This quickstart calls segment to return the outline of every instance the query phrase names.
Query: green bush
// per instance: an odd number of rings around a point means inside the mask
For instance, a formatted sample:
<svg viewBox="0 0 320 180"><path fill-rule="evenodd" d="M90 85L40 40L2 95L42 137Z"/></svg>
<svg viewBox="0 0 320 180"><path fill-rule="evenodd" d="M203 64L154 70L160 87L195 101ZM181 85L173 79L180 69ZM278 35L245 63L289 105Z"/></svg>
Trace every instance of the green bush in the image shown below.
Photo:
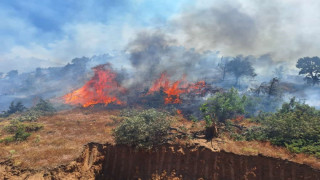
<svg viewBox="0 0 320 180"><path fill-rule="evenodd" d="M150 148L156 145L158 145L166 142L166 137L169 131L171 120L167 113L160 112L153 109L139 111L134 111L123 113L124 118L121 122L119 126L114 129L113 135L117 144L123 144L132 145L137 147Z"/></svg>
<svg viewBox="0 0 320 180"><path fill-rule="evenodd" d="M29 122L33 122L38 120L38 119L41 115L43 113L33 110L29 110L16 117L14 119L19 121L21 122L25 122L25 121Z"/></svg>
<svg viewBox="0 0 320 180"><path fill-rule="evenodd" d="M16 120L23 122L27 121L28 122L32 122L37 121L40 116L51 115L55 112L56 112L55 108L49 102L42 99L40 99L39 103L38 103L33 107L22 113L14 118Z"/></svg>
<svg viewBox="0 0 320 180"><path fill-rule="evenodd" d="M13 137L14 141L18 141L18 142L26 140L31 134L31 133L26 132L24 128L23 127L19 127L15 133Z"/></svg>
<svg viewBox="0 0 320 180"><path fill-rule="evenodd" d="M286 148L292 152L297 153L301 153L312 154L316 155L316 157L320 158L320 142L315 142L302 139L296 139L298 140L293 140L289 143L285 143Z"/></svg>
<svg viewBox="0 0 320 180"><path fill-rule="evenodd" d="M15 133L13 134L15 135L11 136L4 138L6 139L0 140L0 144L2 142L6 143L15 142L20 142L25 140L32 134L28 132L27 133L25 127L22 125L18 125L13 128L14 127L10 127L9 133L10 132Z"/></svg>
<svg viewBox="0 0 320 180"><path fill-rule="evenodd" d="M202 113L207 125L209 126L213 123L211 122L217 120L218 122L225 123L226 120L235 118L237 115L241 115L245 113L244 107L245 107L246 100L246 96L240 96L237 90L233 88L232 87L229 91L221 93L218 93L211 97L203 104L202 105L200 109Z"/></svg>
<svg viewBox="0 0 320 180"><path fill-rule="evenodd" d="M34 132L39 130L43 128L43 125L38 123L29 123L25 124L20 122L21 121L13 120L12 120L10 124L10 125L5 126L4 129L7 133L14 134L13 136L6 137L5 139L1 140L0 139L0 143L2 142L7 143L14 142L18 142L26 140L31 134L31 132Z"/></svg>
<svg viewBox="0 0 320 180"><path fill-rule="evenodd" d="M0 116L5 117L7 117L17 112L22 112L27 108L20 102L14 103L16 102L12 101L7 111L3 111L3 114Z"/></svg>
<svg viewBox="0 0 320 180"><path fill-rule="evenodd" d="M264 121L261 122L265 129L265 134L266 132L268 138L275 144L280 145L285 145L286 142L290 144L293 140L302 139L313 142L318 142L320 139L320 115L319 111L314 108L306 104L300 103L293 98L289 103L284 103L281 109L273 115L266 117Z"/></svg>
<svg viewBox="0 0 320 180"><path fill-rule="evenodd" d="M292 98L289 103L284 103L281 108L276 113L260 116L258 121L261 122L261 127L257 127L254 129L249 129L245 134L248 140L254 140L252 139L263 140L269 140L273 144L287 147L291 151L297 153L304 153L313 154L318 156L320 153L320 111L315 109L315 108L303 103L301 103Z"/></svg>
<svg viewBox="0 0 320 180"><path fill-rule="evenodd" d="M28 132L34 132L38 131L43 128L43 124L35 123L28 123L30 124L25 124L25 131Z"/></svg>
<svg viewBox="0 0 320 180"><path fill-rule="evenodd" d="M40 99L38 103L33 107L29 110L36 112L37 112L41 115L50 115L57 111L56 110L53 106L49 101L46 101L42 99Z"/></svg>
<svg viewBox="0 0 320 180"><path fill-rule="evenodd" d="M19 129L23 129L24 131L29 132L37 131L43 128L43 125L38 123L21 123L20 121L12 120L9 125L5 126L4 129L7 133L11 133L12 134L16 133Z"/></svg>

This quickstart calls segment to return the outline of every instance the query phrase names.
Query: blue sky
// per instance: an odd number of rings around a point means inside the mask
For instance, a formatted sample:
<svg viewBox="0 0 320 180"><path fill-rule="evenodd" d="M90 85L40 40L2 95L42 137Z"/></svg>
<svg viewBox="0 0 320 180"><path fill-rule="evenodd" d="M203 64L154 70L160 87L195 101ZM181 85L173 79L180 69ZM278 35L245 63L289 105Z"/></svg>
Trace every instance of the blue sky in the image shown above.
<svg viewBox="0 0 320 180"><path fill-rule="evenodd" d="M32 69L35 63L40 66L62 65L70 61L73 57L80 56L90 56L96 54L106 53L112 50L121 50L125 45L134 35L136 31L147 28L157 28L166 26L167 20L173 15L179 12L185 4L192 4L186 0L180 0L176 1L166 0L63 0L30 0L26 1L16 0L5 0L0 2L0 14L1 18L0 27L0 38L2 42L0 45L0 72L6 71L9 67L18 69L21 71L28 71ZM19 66L24 63L24 67Z"/></svg>

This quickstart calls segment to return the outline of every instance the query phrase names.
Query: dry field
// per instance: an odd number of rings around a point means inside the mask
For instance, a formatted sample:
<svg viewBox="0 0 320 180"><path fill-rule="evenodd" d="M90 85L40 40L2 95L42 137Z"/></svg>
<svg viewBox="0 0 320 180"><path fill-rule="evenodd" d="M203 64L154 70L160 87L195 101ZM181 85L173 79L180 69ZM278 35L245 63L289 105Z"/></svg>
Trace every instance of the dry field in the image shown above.
<svg viewBox="0 0 320 180"><path fill-rule="evenodd" d="M97 111L92 112L89 110L78 109L70 111L60 112L56 115L39 118L37 122L43 124L44 128L39 131L33 133L26 141L18 143L0 144L0 158L2 161L9 158L13 159L15 164L19 166L36 168L45 167L53 167L60 164L65 164L78 157L83 150L83 146L89 142L97 142L101 143L112 142L111 131L115 124L113 119L113 115L119 113L116 111ZM5 120L0 123L1 130L4 125L9 124L9 120ZM4 132L1 132L0 139L8 135Z"/></svg>
<svg viewBox="0 0 320 180"><path fill-rule="evenodd" d="M33 133L26 141L18 143L0 144L0 161L11 159L16 166L27 167L36 169L43 168L54 167L61 164L65 164L77 158L81 153L84 145L90 142L107 143L105 142L113 143L112 130L118 123L119 110L96 110L88 108L89 109L77 109L60 112L52 116L43 117L39 118L37 122L43 124L44 128L39 131ZM243 141L234 141L226 136L214 139L212 143L202 139L194 139L190 138L184 139L176 139L175 143L191 145L198 144L210 148L214 151L224 150L224 151L247 155L256 155L260 154L273 157L285 159L296 162L310 165L316 168L320 169L320 160L313 157L301 154L293 154L289 152L284 148L276 147L269 144L271 143L253 141L249 142ZM187 133L191 131L200 131L204 126L204 122L195 123L184 119L181 114L175 117L176 120L173 125L176 128ZM9 123L9 118L0 120L0 130ZM4 131L0 131L0 140L8 135Z"/></svg>

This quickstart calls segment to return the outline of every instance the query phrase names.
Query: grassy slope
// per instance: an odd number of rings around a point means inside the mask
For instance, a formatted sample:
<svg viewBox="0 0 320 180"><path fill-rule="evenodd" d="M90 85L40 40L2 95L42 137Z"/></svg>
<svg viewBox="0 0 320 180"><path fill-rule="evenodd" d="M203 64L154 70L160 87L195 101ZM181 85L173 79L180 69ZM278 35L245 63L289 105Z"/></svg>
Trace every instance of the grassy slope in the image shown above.
<svg viewBox="0 0 320 180"><path fill-rule="evenodd" d="M45 126L43 129L32 134L26 142L6 144L0 144L0 162L11 158L17 166L37 168L48 167L53 167L61 164L65 164L78 157L82 151L83 146L89 142L107 143L105 142L113 143L113 139L111 135L112 130L117 124L117 116L120 112L116 110L103 110L77 109L75 110L60 112L55 115L46 117L42 117L37 121ZM261 142L253 141L249 142L243 141L234 141L225 136L213 140L212 144L201 139L177 139L175 143L190 144L199 144L215 150L224 150L228 152L233 152L239 154L246 154L255 155L262 154L268 156L291 160L300 163L304 163L320 169L320 163L318 159L306 155L289 153L285 148L275 147L266 142ZM185 132L201 130L204 126L203 122L195 123L186 120L179 114L173 126ZM0 130L4 126L9 123L9 118L0 121ZM4 131L0 131L0 140L8 135Z"/></svg>

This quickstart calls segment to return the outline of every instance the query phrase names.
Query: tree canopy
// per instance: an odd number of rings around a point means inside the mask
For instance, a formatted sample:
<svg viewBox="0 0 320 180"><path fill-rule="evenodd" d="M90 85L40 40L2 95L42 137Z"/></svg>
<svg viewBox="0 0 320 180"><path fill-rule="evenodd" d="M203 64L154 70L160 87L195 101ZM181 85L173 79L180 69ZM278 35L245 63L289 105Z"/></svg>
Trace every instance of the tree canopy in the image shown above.
<svg viewBox="0 0 320 180"><path fill-rule="evenodd" d="M320 80L320 58L316 56L314 57L308 57L300 58L297 63L296 66L296 67L300 69L299 74L300 75L305 75L305 76L304 80L308 83L306 84L310 84L314 85L319 84Z"/></svg>
<svg viewBox="0 0 320 180"><path fill-rule="evenodd" d="M248 57L238 56L226 64L226 68L227 72L233 74L235 77L236 82L235 83L236 86L240 86L239 79L240 81L240 78L245 76L254 77L256 76L256 74Z"/></svg>

